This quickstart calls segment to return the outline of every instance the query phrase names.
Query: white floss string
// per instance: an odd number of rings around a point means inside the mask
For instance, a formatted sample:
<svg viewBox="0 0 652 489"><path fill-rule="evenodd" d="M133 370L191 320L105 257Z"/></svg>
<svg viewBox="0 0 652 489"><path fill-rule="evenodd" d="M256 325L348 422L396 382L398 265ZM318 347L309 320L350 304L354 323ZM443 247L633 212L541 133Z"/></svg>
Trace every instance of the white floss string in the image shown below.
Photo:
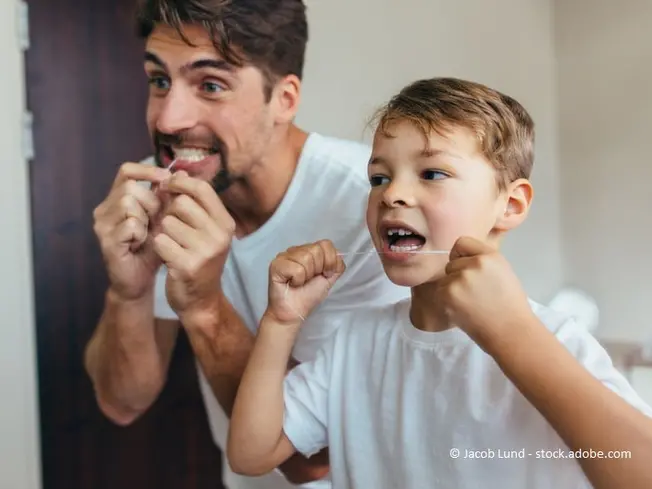
<svg viewBox="0 0 652 489"><path fill-rule="evenodd" d="M305 319L292 305L288 298L290 283L287 281L284 299L287 305L293 312L297 314L302 321L305 321ZM428 254L447 255L451 252L440 250L426 250L422 251L418 250L408 251L404 253L415 254ZM365 251L357 252L341 252L336 255L340 256L360 255L375 254L384 254L387 252L380 252L374 249L374 250Z"/></svg>

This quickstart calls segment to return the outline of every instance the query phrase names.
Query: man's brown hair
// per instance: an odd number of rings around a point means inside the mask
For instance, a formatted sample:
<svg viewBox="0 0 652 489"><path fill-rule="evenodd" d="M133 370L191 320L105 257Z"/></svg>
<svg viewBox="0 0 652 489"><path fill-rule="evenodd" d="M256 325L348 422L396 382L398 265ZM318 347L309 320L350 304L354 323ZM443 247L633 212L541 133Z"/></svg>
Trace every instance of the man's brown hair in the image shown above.
<svg viewBox="0 0 652 489"><path fill-rule="evenodd" d="M454 127L463 127L469 129L476 135L481 153L497 170L499 188L504 189L507 184L520 178L530 178L534 157L534 122L524 107L514 99L482 84L455 78L434 78L416 81L404 88L377 112L375 119L378 123L377 129L386 136L391 137L390 130L392 124L402 121L412 122L427 136L433 131L445 136Z"/></svg>
<svg viewBox="0 0 652 489"><path fill-rule="evenodd" d="M280 77L293 74L301 79L303 75L304 59L308 35L308 31L305 6L302 0L141 0L137 17L137 26L140 37L147 38L159 23L175 28L184 41L192 45L183 33L183 25L197 25L203 27L209 34L218 53L228 62L237 66L251 65L261 70L266 80L265 92L268 99L273 85Z"/></svg>

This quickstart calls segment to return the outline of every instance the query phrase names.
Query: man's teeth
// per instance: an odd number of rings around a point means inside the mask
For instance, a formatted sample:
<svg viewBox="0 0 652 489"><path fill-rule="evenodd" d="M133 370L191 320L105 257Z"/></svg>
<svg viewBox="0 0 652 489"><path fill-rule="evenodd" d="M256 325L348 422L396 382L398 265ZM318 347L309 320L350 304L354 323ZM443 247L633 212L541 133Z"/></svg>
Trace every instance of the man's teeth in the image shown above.
<svg viewBox="0 0 652 489"><path fill-rule="evenodd" d="M192 162L197 162L202 160L211 154L207 150L194 148L174 148L174 154L176 159L181 160Z"/></svg>

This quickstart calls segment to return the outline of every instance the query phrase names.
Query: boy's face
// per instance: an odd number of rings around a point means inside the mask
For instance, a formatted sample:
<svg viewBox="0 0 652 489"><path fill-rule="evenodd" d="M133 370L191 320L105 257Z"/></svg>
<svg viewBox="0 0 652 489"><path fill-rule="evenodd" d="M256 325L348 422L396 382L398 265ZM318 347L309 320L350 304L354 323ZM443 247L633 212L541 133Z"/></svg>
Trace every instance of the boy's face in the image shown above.
<svg viewBox="0 0 652 489"><path fill-rule="evenodd" d="M508 208L514 208L513 192L516 188L516 204L518 204L518 185L509 188L504 192L498 191L496 171L478 150L478 143L471 131L461 127L453 128L446 137L433 132L429 136L426 145L423 132L410 122L398 122L390 128L391 138L376 131L368 172L372 187L368 198L367 223L388 277L396 284L411 287L436 280L442 276L449 258L448 254L458 238L465 236L487 241L515 223L509 221ZM439 251L446 254L419 254L414 251Z"/></svg>

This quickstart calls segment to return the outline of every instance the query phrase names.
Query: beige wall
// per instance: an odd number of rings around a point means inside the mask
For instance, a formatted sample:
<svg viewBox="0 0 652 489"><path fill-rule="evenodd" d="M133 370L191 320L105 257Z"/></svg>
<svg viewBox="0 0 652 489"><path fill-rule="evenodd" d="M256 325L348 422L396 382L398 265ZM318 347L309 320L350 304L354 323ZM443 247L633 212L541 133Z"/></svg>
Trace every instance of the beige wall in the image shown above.
<svg viewBox="0 0 652 489"><path fill-rule="evenodd" d="M556 117L555 64L553 48L551 3L547 0L467 0L460 2L441 0L413 0L398 2L387 0L307 0L312 33L308 53L303 106L298 120L308 128L339 136L361 139L365 123L375 107L404 85L420 77L447 76L465 77L491 85L516 97L529 109L538 124L538 148L533 180L537 194L530 220L506 242L505 251L522 278L528 292L536 300L546 302L562 282Z"/></svg>
<svg viewBox="0 0 652 489"><path fill-rule="evenodd" d="M33 318L30 221L29 217L27 164L22 157L20 121L24 103L22 58L17 42L15 9L17 4L14 0L1 0L0 5L0 64L2 68L0 79L0 146L2 153L0 160L0 173L4 184L0 194L0 207L3 211L0 250L3 278L0 282L0 390L3 396L0 411L0 489L37 489L40 485L39 446L38 437L34 323Z"/></svg>
<svg viewBox="0 0 652 489"><path fill-rule="evenodd" d="M652 236L652 98L652 2L648 0L558 0L556 4L556 30L559 82L562 205L563 217L564 269L567 281L580 286L595 296L601 308L601 319L598 334L607 338L643 339L652 333L650 306L652 295L652 256L649 249Z"/></svg>

